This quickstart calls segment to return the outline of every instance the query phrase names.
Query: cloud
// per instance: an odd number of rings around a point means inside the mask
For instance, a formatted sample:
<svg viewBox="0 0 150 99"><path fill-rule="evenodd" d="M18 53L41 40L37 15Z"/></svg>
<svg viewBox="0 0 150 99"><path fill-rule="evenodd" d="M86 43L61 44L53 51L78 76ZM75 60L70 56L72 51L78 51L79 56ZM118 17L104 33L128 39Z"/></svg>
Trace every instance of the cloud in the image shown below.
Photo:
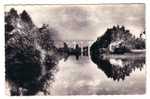
<svg viewBox="0 0 150 99"><path fill-rule="evenodd" d="M42 5L38 6L38 5L14 6L13 7L20 11L24 9L28 11L32 18L34 22L37 26L41 26L44 23L46 23L53 27L58 31L59 31L58 35L60 35L62 39L81 39L86 40L84 39L94 40L99 36L103 34L106 30L108 28L112 27L112 26L117 24L124 25L127 29L131 30L132 33L136 35L144 31L145 25L145 8L144 4L112 4L105 5L107 4L103 5ZM13 6L8 6L10 7L6 7L6 9L8 9Z"/></svg>

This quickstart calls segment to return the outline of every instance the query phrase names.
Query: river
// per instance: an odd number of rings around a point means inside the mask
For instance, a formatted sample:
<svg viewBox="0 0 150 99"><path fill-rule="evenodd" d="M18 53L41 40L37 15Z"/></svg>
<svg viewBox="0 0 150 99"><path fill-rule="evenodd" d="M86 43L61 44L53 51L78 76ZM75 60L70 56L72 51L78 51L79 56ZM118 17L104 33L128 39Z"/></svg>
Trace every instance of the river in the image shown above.
<svg viewBox="0 0 150 99"><path fill-rule="evenodd" d="M145 63L141 64L142 65L140 69L138 68L131 69L129 75L124 78L126 79L115 80L111 78L108 78L108 77L104 71L105 70L99 69L97 65L93 63L89 57L81 56L78 61L74 56L70 56L66 61L62 60L59 62L58 67L58 71L55 75L55 80L53 83L51 88L49 88L51 95L98 95L117 94L144 94L145 92L145 84L146 80L145 69ZM113 60L109 61L111 62L115 61Z"/></svg>

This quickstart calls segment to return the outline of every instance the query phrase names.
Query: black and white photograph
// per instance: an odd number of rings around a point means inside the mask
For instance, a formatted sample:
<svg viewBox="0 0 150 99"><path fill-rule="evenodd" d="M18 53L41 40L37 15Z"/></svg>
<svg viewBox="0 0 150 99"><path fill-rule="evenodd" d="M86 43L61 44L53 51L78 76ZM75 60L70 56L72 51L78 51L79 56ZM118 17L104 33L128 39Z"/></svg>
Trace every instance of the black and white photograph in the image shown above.
<svg viewBox="0 0 150 99"><path fill-rule="evenodd" d="M146 65L145 61L146 47L145 13L145 3L115 3L113 4L109 3L107 4L36 4L15 4L17 5L10 4L4 6L5 47L5 94L8 96L63 96L86 95L142 95L146 93Z"/></svg>

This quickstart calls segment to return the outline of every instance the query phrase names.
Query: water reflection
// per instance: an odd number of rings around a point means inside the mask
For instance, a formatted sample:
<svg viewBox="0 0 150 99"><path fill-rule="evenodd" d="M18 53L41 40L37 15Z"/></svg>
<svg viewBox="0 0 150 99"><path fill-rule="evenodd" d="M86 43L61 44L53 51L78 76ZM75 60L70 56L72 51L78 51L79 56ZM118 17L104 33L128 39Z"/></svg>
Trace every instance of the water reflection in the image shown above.
<svg viewBox="0 0 150 99"><path fill-rule="evenodd" d="M114 94L143 94L145 91L145 65L141 66L137 64L139 63L139 64L144 62L144 60L143 59L131 60L133 61L126 59L128 60L122 59L124 60L118 59L112 59L104 60L104 59L100 61L101 65L97 65L88 57L84 56L80 56L79 60L76 60L75 56L69 56L69 57L65 62L63 59L59 62L58 66L59 70L55 75L55 81L52 88L50 88L52 96L53 95L95 95ZM114 82L113 77L119 77L122 75L126 78L123 80L115 81ZM129 68L126 68L128 64ZM109 77L109 79L107 75L111 75ZM126 73L127 74L129 74L128 78ZM122 69L122 71L120 70L118 69ZM121 64L123 63L124 65ZM138 68L140 69L135 69Z"/></svg>
<svg viewBox="0 0 150 99"><path fill-rule="evenodd" d="M145 52L144 54L134 53L132 56L130 53L124 57L128 56L127 57L129 58L121 58L116 55L116 57L106 58L102 57L106 55L100 54L98 54L97 50L94 50L94 56L93 54L91 55L89 51L91 49L87 46L83 46L76 44L73 46L68 46L65 42L64 44L63 42L62 47L58 47L58 52L61 58L58 65L58 71L55 75L55 80L51 88L49 89L51 93L51 95L91 95L112 94L136 94L134 93L143 94L145 91L145 71L144 67L145 61ZM125 55L120 54L123 56Z"/></svg>
<svg viewBox="0 0 150 99"><path fill-rule="evenodd" d="M142 70L144 63L145 65L145 60L144 58L140 58L138 59L113 59L99 60L98 64L98 68L102 70L107 76L109 78L113 78L111 79L119 81L120 79L124 80L126 76L130 76L130 72L131 74L134 70L135 72L135 69L139 69Z"/></svg>
<svg viewBox="0 0 150 99"><path fill-rule="evenodd" d="M132 53L131 56L129 53L130 58L109 58L104 59L102 55L102 53L99 57L98 55L100 54L96 54L96 55L92 60L98 67L98 68L104 72L108 78L112 78L115 82L116 80L118 81L122 79L122 80L126 79L124 78L131 75L130 74L134 71L136 70L134 69L140 69L140 71L141 71L145 63L145 57L143 55L145 54L142 54L142 57L135 58L131 58L132 57ZM59 48L58 47L58 51L60 55L64 60L65 61L69 60L68 59L68 57L73 56L75 57L76 61L80 61L80 64L82 60L82 64L87 64L84 62L86 61L79 58L82 57L88 57L90 61L90 57L88 51L89 53L89 47L87 46L80 47L77 43L74 48L72 47L68 47L68 46L64 41L63 47ZM75 61L74 59L73 61Z"/></svg>

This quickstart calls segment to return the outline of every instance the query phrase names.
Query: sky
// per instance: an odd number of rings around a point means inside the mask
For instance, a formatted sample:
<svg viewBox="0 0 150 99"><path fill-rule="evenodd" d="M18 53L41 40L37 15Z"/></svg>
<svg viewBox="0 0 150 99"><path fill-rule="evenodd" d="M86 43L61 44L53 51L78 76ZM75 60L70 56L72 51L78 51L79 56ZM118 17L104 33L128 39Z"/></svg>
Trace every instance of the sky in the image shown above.
<svg viewBox="0 0 150 99"><path fill-rule="evenodd" d="M126 29L129 29L131 33L137 35L135 36L139 36L140 33L144 31L145 27L145 5L143 4L104 4L102 5L6 5L5 7L5 11L9 11L10 9L11 8L15 8L20 14L24 9L28 12L32 19L35 25L39 27L43 24L49 24L49 26L53 28L57 31L60 38L60 39L67 40L73 39L76 40L96 40L97 37L100 36L105 33L106 30L113 27L113 25L124 25Z"/></svg>

